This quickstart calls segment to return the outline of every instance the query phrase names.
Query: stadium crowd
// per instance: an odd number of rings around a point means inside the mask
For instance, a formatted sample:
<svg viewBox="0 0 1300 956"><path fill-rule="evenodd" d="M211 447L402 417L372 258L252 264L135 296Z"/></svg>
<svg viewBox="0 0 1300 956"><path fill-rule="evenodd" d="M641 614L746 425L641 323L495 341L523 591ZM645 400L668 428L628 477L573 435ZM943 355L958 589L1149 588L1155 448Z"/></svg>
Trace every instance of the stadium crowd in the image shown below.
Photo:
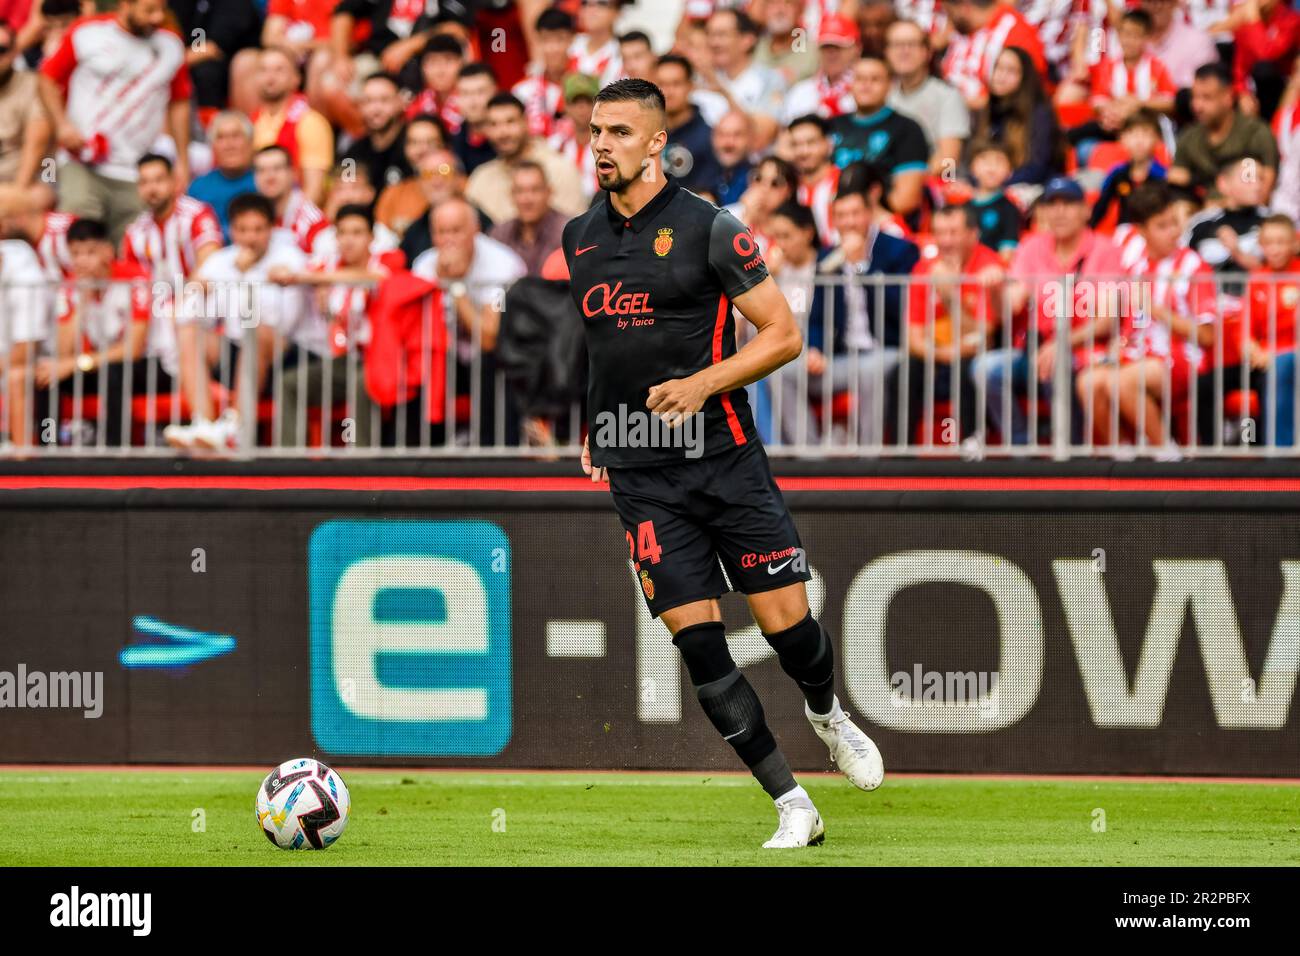
<svg viewBox="0 0 1300 956"><path fill-rule="evenodd" d="M1142 442L1173 457L1188 443L1214 444L1227 401L1276 445L1294 445L1295 310L1300 298L1300 14L1277 0L688 0L661 39L619 25L631 4L612 0L0 0L0 341L4 450L55 442L73 380L114 409L133 395L176 395L179 409L145 411L179 450L227 450L241 441L242 394L267 397L276 364L283 408L263 442L299 447L306 439L297 406L346 401L359 445L452 441L467 428L462 403L443 403L443 393L474 397L481 442L554 442L555 425L498 396L496 357L507 290L522 279L568 280L559 245L564 223L599 199L588 125L599 87L624 75L655 81L667 103L666 172L745 222L805 330L806 354L751 391L765 439L815 445L830 424L863 445L916 441L948 407L960 409L951 442L980 432L1012 446L1040 442L1054 383L1070 382L1074 440ZM1088 284L1097 277L1142 281L1141 306L1110 306ZM131 442L120 415L106 415L106 444Z"/></svg>

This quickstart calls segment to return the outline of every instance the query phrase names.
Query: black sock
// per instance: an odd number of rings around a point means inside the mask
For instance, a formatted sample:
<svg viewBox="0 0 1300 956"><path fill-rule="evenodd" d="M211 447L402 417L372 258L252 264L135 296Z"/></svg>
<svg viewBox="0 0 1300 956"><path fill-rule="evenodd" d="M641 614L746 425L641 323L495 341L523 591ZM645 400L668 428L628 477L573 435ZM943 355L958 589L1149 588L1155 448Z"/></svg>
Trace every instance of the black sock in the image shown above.
<svg viewBox="0 0 1300 956"><path fill-rule="evenodd" d="M803 692L811 710L818 714L830 714L834 700L834 659L831 639L810 611L803 620L790 628L764 637L777 653L782 669L795 681Z"/></svg>
<svg viewBox="0 0 1300 956"><path fill-rule="evenodd" d="M763 709L755 691L736 666L726 645L724 627L719 621L684 628L672 639L681 652L704 713L716 729L733 748L767 793L775 799L794 789L796 785L788 764L766 724Z"/></svg>

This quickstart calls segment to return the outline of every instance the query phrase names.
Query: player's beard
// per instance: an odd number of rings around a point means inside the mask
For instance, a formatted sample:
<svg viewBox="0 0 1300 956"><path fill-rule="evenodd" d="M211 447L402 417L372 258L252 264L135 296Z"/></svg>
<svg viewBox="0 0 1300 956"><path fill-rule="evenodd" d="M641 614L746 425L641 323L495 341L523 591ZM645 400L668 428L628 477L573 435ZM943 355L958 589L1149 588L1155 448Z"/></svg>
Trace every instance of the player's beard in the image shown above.
<svg viewBox="0 0 1300 956"><path fill-rule="evenodd" d="M609 160L615 165L614 177L607 182L598 172L598 185L607 192L620 194L640 178L640 168L633 175L625 175L615 161Z"/></svg>

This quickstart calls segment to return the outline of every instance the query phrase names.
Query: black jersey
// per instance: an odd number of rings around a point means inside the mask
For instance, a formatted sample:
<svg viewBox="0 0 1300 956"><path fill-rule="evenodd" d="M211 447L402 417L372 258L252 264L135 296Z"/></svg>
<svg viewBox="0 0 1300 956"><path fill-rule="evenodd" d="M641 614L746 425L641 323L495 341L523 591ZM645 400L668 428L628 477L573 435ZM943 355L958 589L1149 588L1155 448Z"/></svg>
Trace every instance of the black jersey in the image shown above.
<svg viewBox="0 0 1300 956"><path fill-rule="evenodd" d="M592 464L605 467L639 467L686 461L758 441L744 388L710 396L697 419L670 431L646 407L650 386L689 376L736 353L731 301L763 280L769 272L749 230L732 215L668 179L658 194L629 220L617 212L606 197L565 226L562 245L571 276L571 292L584 322L589 360L588 425Z"/></svg>

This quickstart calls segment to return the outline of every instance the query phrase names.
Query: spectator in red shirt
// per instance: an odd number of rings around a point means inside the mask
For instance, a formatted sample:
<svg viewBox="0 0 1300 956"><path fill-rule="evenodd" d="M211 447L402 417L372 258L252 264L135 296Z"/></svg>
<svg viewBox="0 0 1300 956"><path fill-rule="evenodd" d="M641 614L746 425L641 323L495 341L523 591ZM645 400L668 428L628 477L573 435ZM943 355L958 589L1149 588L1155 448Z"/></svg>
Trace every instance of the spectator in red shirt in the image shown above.
<svg viewBox="0 0 1300 956"><path fill-rule="evenodd" d="M151 301L149 277L142 267L116 259L106 224L98 220L81 219L70 225L67 238L73 264L72 281L58 292L55 355L38 358L32 372L36 421L59 420L58 396L72 394L74 376L80 376L84 395L99 395L104 442L112 447L123 444L122 409L129 374L131 394L144 394L150 373L146 353L162 358L170 339L156 336L150 341ZM171 390L171 378L163 366L153 371L158 392ZM15 445L26 445L31 439L26 435L14 434ZM23 377L27 369L16 365L9 374ZM174 365L173 356L164 363Z"/></svg>
<svg viewBox="0 0 1300 956"><path fill-rule="evenodd" d="M1055 335L1059 324L1069 328L1067 346L1077 361L1086 346L1114 322L1105 296L1099 295L1096 281L1073 282L1073 298L1066 300L1065 276L1116 278L1122 269L1119 251L1109 240L1087 228L1089 212L1081 186L1069 178L1057 177L1048 182L1037 204L1044 229L1022 237L1010 267L1010 283L1006 292L1013 316L1026 312L1032 304L1036 312L1027 316L1028 323L1017 323L1011 348L1005 347L1005 332L999 329L999 348L981 354L972 363L971 378L985 381L989 419L1005 443L1026 444L1030 439L1027 417L1016 396L1028 394L1031 375L1038 380L1033 393L1038 400L1051 397L1057 362ZM1036 340L1029 337L1030 326L1037 326ZM1072 416L1072 433L1081 420ZM1069 357L1065 360L1072 374L1074 366Z"/></svg>
<svg viewBox="0 0 1300 956"><path fill-rule="evenodd" d="M1089 101L1096 111L1103 138L1115 139L1129 116L1144 107L1161 114L1172 114L1175 107L1176 87L1165 65L1151 53L1149 43L1152 26L1151 16L1140 8L1126 12L1117 29L1120 48L1118 55L1105 56L1091 71Z"/></svg>
<svg viewBox="0 0 1300 956"><path fill-rule="evenodd" d="M1001 289L1006 277L999 254L979 242L979 215L974 206L947 206L933 213L932 232L937 255L919 260L912 272L914 280L909 289L907 343L909 358L908 422L913 424L922 417L927 384L932 386L935 402L952 399L952 365L959 365L961 436L973 434L976 422L976 397L969 370L970 360L985 350L1000 315ZM951 434L951 444L960 436Z"/></svg>
<svg viewBox="0 0 1300 956"><path fill-rule="evenodd" d="M1260 427L1255 440L1282 446L1292 446L1295 440L1295 367L1296 313L1300 298L1300 260L1297 256L1297 238L1294 224L1288 216L1280 214L1268 217L1261 226L1259 241L1264 265L1252 272L1247 292L1248 336L1242 347L1249 365L1251 385L1261 394ZM1269 428L1270 415L1276 424Z"/></svg>
<svg viewBox="0 0 1300 956"><path fill-rule="evenodd" d="M1103 328L1099 328L1088 359L1090 366L1080 371L1075 384L1078 397L1090 414L1092 435L1102 444L1120 441L1111 426L1116 411L1124 431L1143 438L1162 460L1175 460L1181 455L1165 427L1165 409L1185 401L1193 376L1204 370L1205 348L1213 343L1216 295L1210 268L1192 249L1179 246L1180 226L1174 194L1164 182L1150 182L1135 190L1130 204L1133 220L1146 242L1145 256L1130 267L1129 295L1116 297L1121 313Z"/></svg>
<svg viewBox="0 0 1300 956"><path fill-rule="evenodd" d="M1295 58L1300 51L1300 15L1282 0L1244 0L1234 11L1229 20L1237 22L1233 32L1235 51L1233 62L1234 89L1238 95L1240 109L1245 113L1271 119L1293 70Z"/></svg>

